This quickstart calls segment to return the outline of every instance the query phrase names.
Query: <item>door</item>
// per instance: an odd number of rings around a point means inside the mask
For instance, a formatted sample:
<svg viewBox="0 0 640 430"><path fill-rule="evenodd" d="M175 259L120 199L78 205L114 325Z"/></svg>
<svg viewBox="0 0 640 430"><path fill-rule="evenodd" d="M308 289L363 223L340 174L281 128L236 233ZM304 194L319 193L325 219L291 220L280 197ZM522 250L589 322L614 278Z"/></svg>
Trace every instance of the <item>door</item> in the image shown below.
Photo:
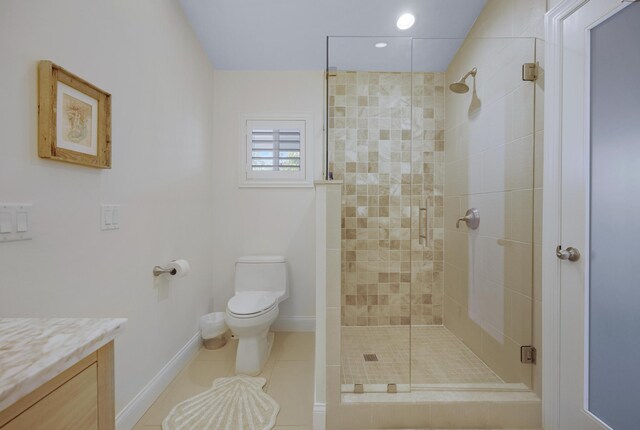
<svg viewBox="0 0 640 430"><path fill-rule="evenodd" d="M635 218L640 212L640 47L640 4L613 0L589 0L565 17L562 27L562 104L560 242L557 254L560 261L560 357L559 428L563 430L581 430L602 429L627 430L639 428L638 388L640 384L640 368L636 362L640 352L640 278L637 271L640 261L640 222Z"/></svg>

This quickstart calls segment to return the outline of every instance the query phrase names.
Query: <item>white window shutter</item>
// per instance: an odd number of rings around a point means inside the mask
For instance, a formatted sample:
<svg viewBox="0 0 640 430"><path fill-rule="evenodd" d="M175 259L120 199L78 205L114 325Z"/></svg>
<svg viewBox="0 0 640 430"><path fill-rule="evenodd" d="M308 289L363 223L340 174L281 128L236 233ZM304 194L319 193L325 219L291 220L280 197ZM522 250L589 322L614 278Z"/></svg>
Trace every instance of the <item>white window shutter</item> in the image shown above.
<svg viewBox="0 0 640 430"><path fill-rule="evenodd" d="M301 130L295 129L257 128L251 130L251 158L250 169L253 171L301 171Z"/></svg>

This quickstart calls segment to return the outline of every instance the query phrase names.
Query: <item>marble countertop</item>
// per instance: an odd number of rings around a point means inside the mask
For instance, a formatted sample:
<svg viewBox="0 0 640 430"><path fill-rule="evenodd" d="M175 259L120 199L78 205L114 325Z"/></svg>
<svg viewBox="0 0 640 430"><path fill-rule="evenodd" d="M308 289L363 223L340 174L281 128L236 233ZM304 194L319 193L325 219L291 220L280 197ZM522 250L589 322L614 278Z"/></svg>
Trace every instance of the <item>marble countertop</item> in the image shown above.
<svg viewBox="0 0 640 430"><path fill-rule="evenodd" d="M123 329L127 320L122 318L0 318L0 411L9 406L22 397L59 374L109 342Z"/></svg>

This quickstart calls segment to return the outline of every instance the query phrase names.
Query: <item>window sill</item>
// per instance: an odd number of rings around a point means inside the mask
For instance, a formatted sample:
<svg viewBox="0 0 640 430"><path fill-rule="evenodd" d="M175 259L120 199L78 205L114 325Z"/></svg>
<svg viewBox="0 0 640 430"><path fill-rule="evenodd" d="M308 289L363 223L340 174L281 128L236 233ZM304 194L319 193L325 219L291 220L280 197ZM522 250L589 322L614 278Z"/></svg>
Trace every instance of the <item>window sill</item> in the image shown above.
<svg viewBox="0 0 640 430"><path fill-rule="evenodd" d="M270 181L260 180L255 182L251 181L242 182L238 184L238 188L314 188L313 182L303 181Z"/></svg>

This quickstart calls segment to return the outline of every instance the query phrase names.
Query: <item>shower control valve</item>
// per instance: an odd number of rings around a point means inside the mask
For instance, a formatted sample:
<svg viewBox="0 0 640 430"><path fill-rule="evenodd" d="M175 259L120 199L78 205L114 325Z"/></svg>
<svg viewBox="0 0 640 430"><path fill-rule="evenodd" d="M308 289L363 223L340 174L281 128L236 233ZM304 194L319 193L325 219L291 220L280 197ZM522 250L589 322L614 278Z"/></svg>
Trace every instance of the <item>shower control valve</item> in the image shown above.
<svg viewBox="0 0 640 430"><path fill-rule="evenodd" d="M460 228L460 223L464 221L469 229L474 230L478 228L480 223L480 215L478 209L474 208L470 208L472 209L468 209L464 217L459 218L456 223L456 228Z"/></svg>

